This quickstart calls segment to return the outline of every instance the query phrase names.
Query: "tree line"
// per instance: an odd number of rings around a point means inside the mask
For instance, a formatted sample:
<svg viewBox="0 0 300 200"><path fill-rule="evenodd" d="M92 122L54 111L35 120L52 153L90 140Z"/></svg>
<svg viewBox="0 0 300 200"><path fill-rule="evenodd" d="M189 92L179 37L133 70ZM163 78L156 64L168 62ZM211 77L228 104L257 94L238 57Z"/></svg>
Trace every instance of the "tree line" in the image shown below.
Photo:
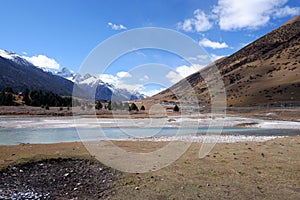
<svg viewBox="0 0 300 200"><path fill-rule="evenodd" d="M34 106L43 106L64 107L68 107L72 106L72 98L70 97L63 97L59 95L52 92L46 92L35 90L31 91L28 89L26 89L23 94L23 100L25 104L25 105Z"/></svg>
<svg viewBox="0 0 300 200"><path fill-rule="evenodd" d="M72 107L72 101L72 97L63 97L59 95L52 92L44 92L40 90L31 90L27 89L22 93L15 92L12 88L8 87L0 91L0 106L16 106L20 105L20 101L18 104L16 101L16 96L20 100L26 105L30 106L34 106L45 107L47 110L50 107ZM105 108L103 109L112 110L137 111L142 110L140 111L145 111L144 104L140 108L134 103L130 104L126 102L125 103L121 102L114 102L110 101L106 104L100 101L95 101L95 109L99 110ZM173 109L175 112L179 112L179 108L176 104ZM79 101L75 99L73 102L74 105L80 105Z"/></svg>
<svg viewBox="0 0 300 200"><path fill-rule="evenodd" d="M95 109L99 110L105 108L103 109L112 110L116 110L133 111L137 111L142 110L140 111L145 111L145 109L144 105L141 106L139 110L138 106L134 103L132 103L130 104L126 102L125 103L119 102L115 102L109 101L108 104L103 106L104 105L100 102L102 101L96 101L95 104Z"/></svg>
<svg viewBox="0 0 300 200"><path fill-rule="evenodd" d="M15 97L16 94L15 93L12 89L13 88L6 88L2 90L1 89L0 96L0 105L7 106L13 106L18 104L14 101L16 100Z"/></svg>
<svg viewBox="0 0 300 200"><path fill-rule="evenodd" d="M2 90L1 89L0 96L0 105L11 106L15 106L20 105L21 102L17 103L16 101L16 97L26 105L31 106L43 106L47 107L51 106L60 107L68 107L72 106L72 98L70 97L63 97L59 95L52 92L45 92L38 90L34 90L30 91L29 89L25 89L24 93L20 93L13 91L13 89L9 87Z"/></svg>

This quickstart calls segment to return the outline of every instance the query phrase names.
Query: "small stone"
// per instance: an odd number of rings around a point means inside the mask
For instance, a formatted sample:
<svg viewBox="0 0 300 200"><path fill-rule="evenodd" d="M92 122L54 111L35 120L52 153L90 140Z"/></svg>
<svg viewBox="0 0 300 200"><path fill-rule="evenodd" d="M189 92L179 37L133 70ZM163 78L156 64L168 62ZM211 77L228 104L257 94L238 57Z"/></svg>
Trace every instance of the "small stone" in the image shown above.
<svg viewBox="0 0 300 200"><path fill-rule="evenodd" d="M140 188L139 187L135 187L135 190L139 190Z"/></svg>
<svg viewBox="0 0 300 200"><path fill-rule="evenodd" d="M66 173L62 176L66 177L69 176L69 173Z"/></svg>

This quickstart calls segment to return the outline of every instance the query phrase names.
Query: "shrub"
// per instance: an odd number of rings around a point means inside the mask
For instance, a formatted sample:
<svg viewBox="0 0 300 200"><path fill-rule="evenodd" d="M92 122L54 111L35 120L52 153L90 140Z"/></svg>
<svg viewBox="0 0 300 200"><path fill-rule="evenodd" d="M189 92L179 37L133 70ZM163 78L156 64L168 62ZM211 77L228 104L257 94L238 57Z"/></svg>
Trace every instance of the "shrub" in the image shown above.
<svg viewBox="0 0 300 200"><path fill-rule="evenodd" d="M178 112L179 112L180 109L179 108L176 104L173 109L173 111Z"/></svg>
<svg viewBox="0 0 300 200"><path fill-rule="evenodd" d="M139 111L139 110L135 103L132 103L130 108L131 108L132 111L136 110L134 111Z"/></svg>

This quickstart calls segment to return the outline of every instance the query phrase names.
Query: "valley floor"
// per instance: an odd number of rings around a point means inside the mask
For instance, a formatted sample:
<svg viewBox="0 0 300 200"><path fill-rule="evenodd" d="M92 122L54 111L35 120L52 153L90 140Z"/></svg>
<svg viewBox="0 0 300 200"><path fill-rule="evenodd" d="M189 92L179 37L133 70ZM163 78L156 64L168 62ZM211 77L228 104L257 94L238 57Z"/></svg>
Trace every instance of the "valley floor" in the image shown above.
<svg viewBox="0 0 300 200"><path fill-rule="evenodd" d="M61 199L77 198L83 200L88 192L98 194L109 199L294 199L300 199L300 154L300 136L293 136L261 142L221 143L216 145L212 151L203 159L198 158L200 143L194 143L178 160L166 167L156 171L141 174L137 173L133 174L117 172L111 169L106 172L113 172L114 176L107 176L109 181L113 180L112 187L104 187L102 193L93 185L100 184L98 179L87 179L96 181L90 183L89 187L84 179L95 175L95 166L86 163L84 172L77 172L83 176L75 176L73 169L67 161L58 160L51 165L54 169L63 170L64 173L44 169L43 181L39 185L48 196ZM29 165L35 169L43 168L43 164L33 164L38 161L53 158L74 158L82 160L94 160L81 143L60 143L58 144L24 144L13 146L0 146L0 167L3 169L9 166L18 165L13 169L18 169L14 174L16 182L24 182L29 190L42 191L35 183L35 175L30 176L30 172L26 171L26 167L20 168L20 163L33 163ZM114 144L127 151L140 152L150 152L167 144L163 142L129 141L118 141ZM54 177L59 179L57 184L65 189L60 188L64 195L55 196L57 192L51 192L49 184ZM0 178L5 184L11 184L8 178L6 183L1 171ZM0 196L3 192L4 186L0 186ZM14 190L23 189L16 184ZM96 199L100 196L89 196L90 199ZM82 183L74 188L74 182ZM77 164L73 164L76 171L83 168L76 168ZM102 164L98 164L99 168L103 168ZM96 176L106 176L100 173Z"/></svg>
<svg viewBox="0 0 300 200"><path fill-rule="evenodd" d="M59 116L86 115L91 117L106 118L160 118L162 117L161 113L163 113L163 116L170 116L191 115L186 113L174 112L162 112L157 115L153 114L149 115L147 109L146 111L132 112L116 111L100 110L95 112L94 110L83 110L79 107L72 108L62 107L64 108L56 107L50 107L48 111L44 108L27 106L0 106L0 116L8 116L6 115L15 116ZM300 107L283 108L275 107L228 107L225 112L230 115L266 119L287 120L300 121ZM211 112L205 109L199 112L199 114L206 114Z"/></svg>

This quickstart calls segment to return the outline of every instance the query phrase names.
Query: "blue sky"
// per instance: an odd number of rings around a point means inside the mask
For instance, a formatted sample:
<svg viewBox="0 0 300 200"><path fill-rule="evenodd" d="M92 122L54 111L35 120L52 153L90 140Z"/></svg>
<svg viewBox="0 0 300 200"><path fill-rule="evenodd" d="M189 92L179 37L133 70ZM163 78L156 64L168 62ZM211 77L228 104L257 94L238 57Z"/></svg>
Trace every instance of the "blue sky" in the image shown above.
<svg viewBox="0 0 300 200"><path fill-rule="evenodd" d="M278 27L288 20L300 13L300 5L299 0L253 0L249 1L233 0L212 0L208 1L200 0L112 0L108 1L100 0L28 0L24 1L16 0L0 0L1 5L0 10L1 27L0 48L15 52L26 57L37 65L45 65L51 68L66 67L77 72L84 60L97 45L114 35L132 29L146 27L160 27L175 30L187 35L197 42L208 54L213 60L223 56L232 54L244 46L270 31ZM161 84L167 87L179 80L178 75L185 76L195 71L190 65L174 55L158 50L144 50L129 54L123 56L112 64L101 77L107 81L113 83L119 79L132 77L130 71L138 66L149 63L167 64L172 72L161 76L170 82ZM155 89L151 88L152 92L144 88L144 92L151 94L163 88L162 86Z"/></svg>

